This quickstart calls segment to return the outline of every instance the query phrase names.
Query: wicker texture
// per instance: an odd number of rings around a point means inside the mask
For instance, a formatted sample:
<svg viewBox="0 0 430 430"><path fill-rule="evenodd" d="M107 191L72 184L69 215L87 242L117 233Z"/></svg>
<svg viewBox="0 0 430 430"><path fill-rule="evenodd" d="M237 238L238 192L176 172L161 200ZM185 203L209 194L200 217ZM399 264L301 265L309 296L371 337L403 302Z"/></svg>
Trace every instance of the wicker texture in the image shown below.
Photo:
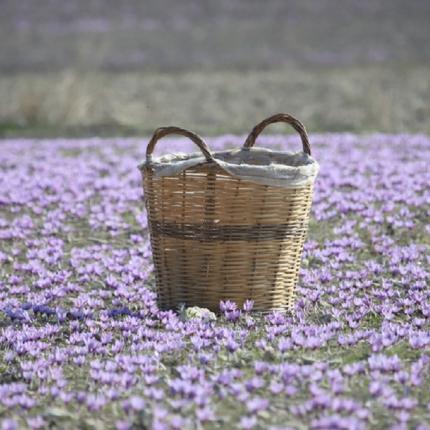
<svg viewBox="0 0 430 430"><path fill-rule="evenodd" d="M163 309L175 308L181 303L218 310L220 300L232 300L240 306L247 299L254 300L254 310L288 309L293 306L304 241L306 236L312 197L312 185L294 189L266 186L235 178L210 161L213 157L204 141L194 133L175 127L157 129L147 147L147 161L142 168L145 196L153 254L159 303ZM168 134L180 134L188 137L201 149L207 161L203 164L184 170L180 175L155 177L151 165L151 155L157 141ZM250 149L254 144L256 138L265 127L274 122L285 122L291 124L301 135L304 151L310 154L309 142L303 124L286 114L278 114L257 125L247 138L243 149Z"/></svg>

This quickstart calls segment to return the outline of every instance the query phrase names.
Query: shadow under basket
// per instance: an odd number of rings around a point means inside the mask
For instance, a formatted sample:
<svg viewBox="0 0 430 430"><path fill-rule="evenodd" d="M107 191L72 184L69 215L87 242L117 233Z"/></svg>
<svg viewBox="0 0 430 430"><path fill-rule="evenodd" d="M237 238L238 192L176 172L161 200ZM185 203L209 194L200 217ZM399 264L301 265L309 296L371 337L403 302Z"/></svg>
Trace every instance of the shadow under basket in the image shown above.
<svg viewBox="0 0 430 430"><path fill-rule="evenodd" d="M312 198L314 176L303 185L285 187L275 186L244 179L232 174L217 162L217 154L212 154L200 137L186 130L175 127L157 129L148 146L146 162L140 167L143 174L144 190L153 255L159 304L162 309L175 309L180 305L204 307L218 312L220 300L232 300L240 307L248 299L254 301L254 311L268 311L276 309L290 309L294 303L302 253L307 230ZM151 155L157 140L166 135L175 133L187 136L199 146L205 156L176 174L157 174L157 162L152 162ZM249 151L258 135L264 127L272 122L284 121L290 123L301 134L305 156L311 155L305 130L301 123L286 114L280 114L264 121L254 128L241 151Z"/></svg>

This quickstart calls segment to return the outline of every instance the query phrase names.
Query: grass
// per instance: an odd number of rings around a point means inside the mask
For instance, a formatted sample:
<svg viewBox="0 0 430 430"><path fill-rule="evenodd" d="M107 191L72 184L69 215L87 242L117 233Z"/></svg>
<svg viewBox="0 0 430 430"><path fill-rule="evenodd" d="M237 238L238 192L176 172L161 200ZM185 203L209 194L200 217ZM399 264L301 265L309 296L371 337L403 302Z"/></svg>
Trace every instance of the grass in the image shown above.
<svg viewBox="0 0 430 430"><path fill-rule="evenodd" d="M221 368L240 368L248 378L253 375L253 362L260 360L275 364L280 362L306 364L327 363L332 371L342 369L346 364L366 361L373 352L368 342L360 342L352 347L340 346L334 338L323 347L318 349L295 350L280 353L274 349L276 341L268 351L255 346L256 340L264 336L264 326L257 315L255 330L250 333L243 348L231 354L224 352L218 353L207 368L208 375L215 375ZM49 427L67 429L80 428L95 429L112 428L117 419L126 417L120 402L113 402L101 410L92 412L76 402L65 403L53 397L36 394L42 382L34 381L28 390L40 399L40 404L32 410L31 414L42 414ZM61 266L53 265L52 270L62 267L68 268L72 249L82 248L91 253L102 251L93 249L94 244L108 243L107 254L115 248L126 250L133 246L130 242L130 234L141 230L134 217L134 212L126 212L121 215L130 226L113 237L104 228L93 228L84 220L67 219L64 226L71 227L70 232L60 230L53 235L65 241L64 256ZM369 423L368 428L389 428L396 418L369 395L369 373L346 378L344 397L355 399L373 411ZM296 429L307 429L312 417L297 417L288 410L291 405L303 403L308 397L306 386L301 388L297 395L289 398L274 395L262 390L257 393L271 400L271 416L266 412L260 415L260 422L265 423L270 421L280 425L288 424ZM429 400L428 379L427 373L422 387L403 386L393 381L392 386L401 397L411 395L419 400L419 405L408 423L413 428L427 421L429 417L426 407ZM320 249L323 244L343 236L335 230L347 219L360 219L359 215L349 214L345 217L337 217L318 222L312 220L309 233L309 240L318 242ZM184 350L160 354L158 387L167 391L167 382L177 374L177 366L189 360L191 347L188 343ZM242 410L236 399L228 398L224 400L213 400L219 417L216 422L206 425L207 429L226 428L238 421ZM68 390L95 391L95 385L89 375L88 363L82 366L63 364L64 374L69 384ZM24 255L27 248L23 240L5 240L2 246L7 255L12 255L12 250L21 249L20 253L1 267L0 276L7 280L14 270L13 262L25 261ZM412 349L406 341L400 341L392 346L383 349L383 354L399 356L406 369L425 351ZM341 271L359 271L366 262L375 259L368 252L372 237L363 235L364 248L355 252L356 261L352 264L343 264ZM70 148L57 149L65 159L77 157L77 161L93 152L103 160L106 155L103 149L108 147L82 149L70 142ZM328 322L330 305L322 300L311 310L307 310L306 322L320 326ZM21 380L22 371L18 365L19 358L11 364L4 365L0 359L0 384ZM70 329L66 324L48 340L51 350L67 346L70 336ZM380 329L383 319L382 315L370 314L360 323L360 330ZM404 243L424 243L425 238L420 232L398 231L393 237L398 244L404 236L410 239ZM100 279L94 276L84 284L85 292L90 294L107 288L104 284L103 275ZM135 428L151 428L151 418L146 410L134 418ZM41 237L43 224L43 214L31 213L37 227L28 239ZM56 318L37 314L32 323L34 327L43 327L50 323L56 324ZM138 150L134 144L125 148L119 146L114 150L119 156L129 157ZM318 270L324 263L309 256L302 263L309 269ZM4 218L12 220L18 215L5 205L0 212ZM0 328L13 327L16 323L0 314ZM60 300L62 307L71 307L71 296ZM11 413L0 405L0 419ZM130 388L127 394L139 393L141 386ZM24 279L31 286L36 276L28 275ZM36 163L40 163L38 146L34 146ZM325 389L329 389L329 380L323 380L320 386ZM101 195L86 203L91 206L98 202ZM105 361L114 360L115 354L104 356ZM79 278L76 273L69 281L79 283ZM341 334L354 333L353 329L345 328ZM385 235L385 226L380 226L380 234ZM124 353L132 353L128 343ZM347 188L342 190L346 194L355 190ZM151 277L146 285L154 285ZM220 324L229 327L228 323L221 320ZM7 350L0 348L0 357ZM54 205L45 209L56 211ZM162 330L162 324L158 321L158 329ZM96 354L90 355L91 359L96 359ZM357 235L362 232L357 227ZM97 387L102 393L104 388ZM334 285L340 285L335 279ZM119 337L123 333L118 329Z"/></svg>
<svg viewBox="0 0 430 430"><path fill-rule="evenodd" d="M29 136L33 137L135 135L148 134L161 125L176 124L210 135L225 133L246 133L263 117L279 111L288 111L300 118L311 132L333 132L337 131L401 133L405 131L430 133L430 124L427 120L430 114L430 65L405 65L394 69L384 65L356 67L281 68L270 70L191 71L171 73L131 72L123 73L101 72L85 73L73 72L29 73L0 77L0 137Z"/></svg>
<svg viewBox="0 0 430 430"><path fill-rule="evenodd" d="M47 0L16 6L15 0L5 0L0 20L0 138L27 137L137 136L150 134L156 127L169 124L181 125L205 135L232 133L246 134L262 118L278 111L287 111L299 117L311 132L347 132L430 133L430 52L428 48L430 7L426 2L394 0L375 2L345 1L342 7L334 0L268 1L263 5L259 1L235 0L174 2L170 0L147 1L129 0L118 3L108 0L72 0L67 7ZM86 408L43 398L38 410L52 428L107 428L124 414L118 403L105 408L102 413L90 413ZM130 213L130 229L113 238L105 230L93 229L86 222L70 220L71 233L57 233L65 242L65 257L69 260L72 248L92 249L93 245L108 243L114 248L127 249L130 245L129 234L141 231ZM303 363L326 362L333 369L367 359L372 352L368 344L360 342L355 347L341 347L331 341L320 350L287 352L281 357L283 361ZM238 367L249 373L254 360L279 361L280 357L270 351L262 351L253 344L262 334L258 328L247 341L247 347L234 355L220 354L212 365L211 372L227 367ZM369 397L367 376L360 375L349 379L346 395L372 404L374 415L368 426L382 429L393 423L393 417ZM321 244L337 237L338 219L310 223L309 239ZM72 390L92 389L87 367L63 366ZM430 243L425 230L425 213L418 213L417 220L422 221L414 232L401 232L395 236L397 244ZM304 399L287 400L274 397L278 423L305 429L306 425L288 412L289 403ZM428 374L423 386L414 393L420 401L419 412L410 421L410 427L430 418L425 405L430 401ZM384 353L397 355L408 364L422 354L403 341L385 349ZM185 361L185 352L164 354L160 360L165 379L175 371L175 366ZM0 384L22 380L18 362L6 365L0 359ZM331 320L323 300L308 316L309 322L321 325ZM370 236L358 231L367 248L357 252L356 270L366 261L373 259ZM237 416L241 409L235 400L216 403L221 416ZM361 329L380 328L382 321L381 315L369 314L363 321ZM70 333L64 328L51 343L63 347ZM94 279L86 284L88 293L104 287L103 279ZM10 255L13 249L25 250L24 244L4 241L3 248ZM318 269L322 262L310 257L302 262L306 268ZM135 422L140 428L149 428L149 418L143 414ZM12 262L4 264L0 271L6 277L13 272ZM51 321L39 315L33 325L42 327ZM82 152L72 146L64 156L79 157ZM0 329L14 325L1 313ZM40 235L42 217L32 214L39 224L34 234ZM221 428L229 424L221 420L207 428ZM11 220L16 216L2 209L2 217ZM9 411L0 404L0 419L8 415ZM393 384L400 393L407 388ZM282 129L273 127L268 132Z"/></svg>
<svg viewBox="0 0 430 430"><path fill-rule="evenodd" d="M125 0L119 3L111 0L73 0L67 4L45 0L18 5L14 0L3 0L0 22L0 137L44 137L127 136L147 135L162 124L178 124L204 134L245 133L258 121L273 112L288 111L301 118L312 132L429 132L430 97L429 4L420 0L383 0L376 2L343 1L341 8L337 0L267 0L263 7L260 2L245 0L194 1L150 0Z"/></svg>

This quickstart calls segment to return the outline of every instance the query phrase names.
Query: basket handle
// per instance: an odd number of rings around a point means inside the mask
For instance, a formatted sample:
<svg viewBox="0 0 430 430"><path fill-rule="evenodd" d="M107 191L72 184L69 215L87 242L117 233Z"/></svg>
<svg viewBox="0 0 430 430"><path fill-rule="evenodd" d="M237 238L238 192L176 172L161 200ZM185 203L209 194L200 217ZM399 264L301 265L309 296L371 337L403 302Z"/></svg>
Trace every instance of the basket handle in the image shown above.
<svg viewBox="0 0 430 430"><path fill-rule="evenodd" d="M152 162L152 154L156 144L158 140L168 135L173 134L181 135L186 137L193 141L199 148L205 157L208 162L213 162L213 157L207 145L202 138L193 132L182 128L173 126L167 127L161 127L156 130L155 131L148 144L146 151L146 158L147 162Z"/></svg>
<svg viewBox="0 0 430 430"><path fill-rule="evenodd" d="M255 140L264 129L269 125L273 123L284 122L290 124L299 134L302 140L303 150L306 154L311 155L311 151L308 136L306 130L304 126L299 120L288 114L284 113L279 113L267 118L256 125L248 136L242 148L244 150L249 150L255 144Z"/></svg>

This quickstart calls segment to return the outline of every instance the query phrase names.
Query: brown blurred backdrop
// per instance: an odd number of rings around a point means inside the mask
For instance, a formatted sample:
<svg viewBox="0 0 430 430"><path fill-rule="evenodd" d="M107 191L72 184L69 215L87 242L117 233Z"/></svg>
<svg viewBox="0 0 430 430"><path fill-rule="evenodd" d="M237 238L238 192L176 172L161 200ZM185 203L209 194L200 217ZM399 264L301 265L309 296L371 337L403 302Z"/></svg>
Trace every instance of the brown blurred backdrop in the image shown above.
<svg viewBox="0 0 430 430"><path fill-rule="evenodd" d="M0 136L121 135L147 134L159 125L176 124L191 128L205 134L244 133L261 118L277 111L288 111L300 117L312 132L350 131L355 132L430 132L430 2L425 0L287 0L182 0L121 0L0 0Z"/></svg>

